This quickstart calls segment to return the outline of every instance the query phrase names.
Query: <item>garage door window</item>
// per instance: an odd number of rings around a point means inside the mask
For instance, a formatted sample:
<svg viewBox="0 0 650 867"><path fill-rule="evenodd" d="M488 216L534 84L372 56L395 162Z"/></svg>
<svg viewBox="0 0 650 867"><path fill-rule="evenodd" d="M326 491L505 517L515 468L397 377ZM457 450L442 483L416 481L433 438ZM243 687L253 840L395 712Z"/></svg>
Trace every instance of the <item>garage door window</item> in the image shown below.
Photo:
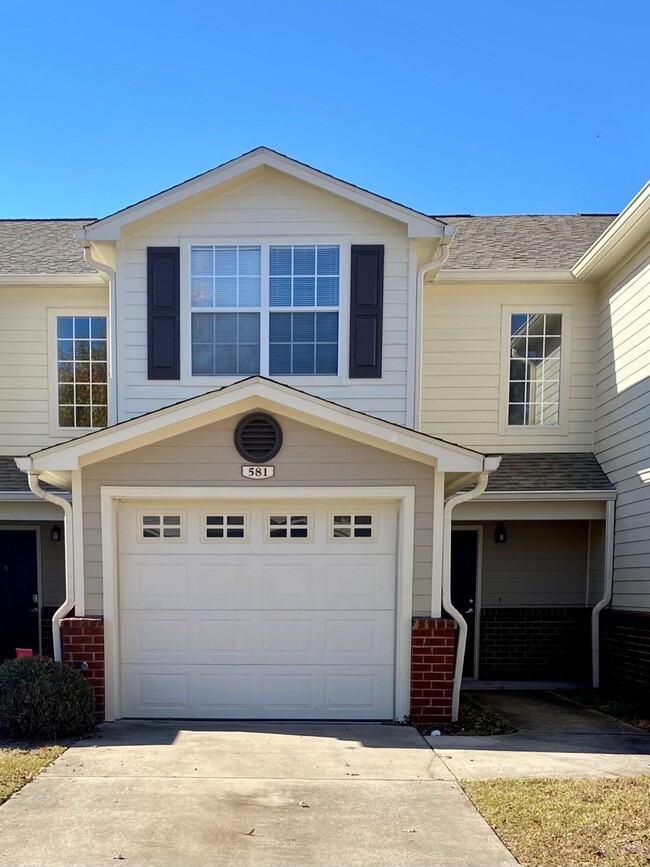
<svg viewBox="0 0 650 867"><path fill-rule="evenodd" d="M242 514L206 514L204 517L204 539L222 541L226 540L237 541L244 541L246 538L246 515Z"/></svg>
<svg viewBox="0 0 650 867"><path fill-rule="evenodd" d="M141 526L141 539L144 540L166 539L181 540L183 528L181 515L177 514L170 515L150 514L145 513L140 516Z"/></svg>
<svg viewBox="0 0 650 867"><path fill-rule="evenodd" d="M335 513L330 515L331 521L330 527L331 533L330 538L336 541L351 539L372 539L374 535L374 516L368 513L352 514L337 514Z"/></svg>
<svg viewBox="0 0 650 867"><path fill-rule="evenodd" d="M311 528L310 516L306 514L268 514L268 537L272 540L307 540L310 538Z"/></svg>

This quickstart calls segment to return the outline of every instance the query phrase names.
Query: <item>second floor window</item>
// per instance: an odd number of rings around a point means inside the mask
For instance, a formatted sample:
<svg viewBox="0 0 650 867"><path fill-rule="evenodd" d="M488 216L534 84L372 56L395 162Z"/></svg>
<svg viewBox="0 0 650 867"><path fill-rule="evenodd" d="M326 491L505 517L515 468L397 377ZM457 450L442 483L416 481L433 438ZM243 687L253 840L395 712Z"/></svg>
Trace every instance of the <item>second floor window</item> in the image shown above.
<svg viewBox="0 0 650 867"><path fill-rule="evenodd" d="M510 315L509 359L508 426L558 426L560 422L560 398L562 355L562 315L558 313L518 313Z"/></svg>
<svg viewBox="0 0 650 867"><path fill-rule="evenodd" d="M86 316L58 316L56 323L57 392L58 396L58 425L62 428L99 428L107 426L107 328L106 317Z"/></svg>
<svg viewBox="0 0 650 867"><path fill-rule="evenodd" d="M295 375L338 375L340 254L338 245L242 245L238 246L191 246L191 375L206 376L244 376L259 373L272 376Z"/></svg>

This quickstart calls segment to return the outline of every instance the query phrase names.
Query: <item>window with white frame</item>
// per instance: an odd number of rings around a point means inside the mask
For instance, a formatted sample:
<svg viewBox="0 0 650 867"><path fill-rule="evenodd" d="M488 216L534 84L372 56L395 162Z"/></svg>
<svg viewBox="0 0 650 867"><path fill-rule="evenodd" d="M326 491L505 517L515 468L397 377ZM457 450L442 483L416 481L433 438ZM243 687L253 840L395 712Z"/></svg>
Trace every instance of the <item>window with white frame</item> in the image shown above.
<svg viewBox="0 0 650 867"><path fill-rule="evenodd" d="M273 376L338 375L339 340L340 250L337 245L257 245L243 246L202 245L190 247L191 308L191 371L194 376L233 376L260 373Z"/></svg>
<svg viewBox="0 0 650 867"><path fill-rule="evenodd" d="M561 313L514 313L510 315L509 354L508 426L558 426L560 422L560 401L562 357L563 318Z"/></svg>
<svg viewBox="0 0 650 867"><path fill-rule="evenodd" d="M204 528L205 538L211 540L234 540L243 541L246 537L246 515L242 514L208 514L204 515Z"/></svg>
<svg viewBox="0 0 650 867"><path fill-rule="evenodd" d="M157 514L145 513L140 516L141 539L145 540L156 539L169 539L182 540L182 517L178 514Z"/></svg>
<svg viewBox="0 0 650 867"><path fill-rule="evenodd" d="M368 540L373 538L374 524L373 515L368 513L356 514L347 512L346 514L339 514L335 513L330 515L331 525L330 523L331 537L333 540L356 539L364 539Z"/></svg>
<svg viewBox="0 0 650 867"><path fill-rule="evenodd" d="M270 540L281 539L298 539L307 540L310 536L310 516L307 514L269 514L267 517L268 522L267 526L268 536Z"/></svg>
<svg viewBox="0 0 650 867"><path fill-rule="evenodd" d="M107 426L107 319L102 316L58 316L56 322L56 344L58 423L60 428L99 428Z"/></svg>

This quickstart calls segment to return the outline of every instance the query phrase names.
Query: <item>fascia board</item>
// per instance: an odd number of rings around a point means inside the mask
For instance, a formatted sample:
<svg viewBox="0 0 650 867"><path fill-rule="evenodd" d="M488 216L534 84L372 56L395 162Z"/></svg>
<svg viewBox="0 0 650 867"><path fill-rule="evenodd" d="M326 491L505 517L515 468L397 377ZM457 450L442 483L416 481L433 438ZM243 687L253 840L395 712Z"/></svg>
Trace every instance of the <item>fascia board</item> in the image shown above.
<svg viewBox="0 0 650 867"><path fill-rule="evenodd" d="M0 492L0 502L11 502L22 503L26 502L31 503L39 503L43 502L41 499L31 492ZM71 493L67 491L57 491L56 495L68 500L71 500Z"/></svg>
<svg viewBox="0 0 650 867"><path fill-rule="evenodd" d="M30 461L32 469L39 471L73 470L177 435L197 427L213 423L240 413L262 408L323 428L349 439L358 439L383 450L399 454L437 467L440 471L457 472L479 472L483 467L483 454L425 437L419 433L400 429L376 419L364 417L342 407L326 404L316 398L266 383L237 383L220 393L201 396L179 406L174 406L145 417L137 418L116 427L38 452L19 461Z"/></svg>
<svg viewBox="0 0 650 867"><path fill-rule="evenodd" d="M511 492L499 491L487 492L481 495L476 501L493 501L497 502L514 501L573 501L594 500L603 501L616 499L616 491L591 491L582 490L578 491L545 491L537 492L533 491Z"/></svg>
<svg viewBox="0 0 650 867"><path fill-rule="evenodd" d="M0 286L15 286L19 285L34 286L41 286L56 285L57 287L68 286L86 286L94 288L98 286L105 286L106 281L99 275L95 273L83 274L22 274L0 273Z"/></svg>
<svg viewBox="0 0 650 867"><path fill-rule="evenodd" d="M572 268L572 272L577 279L598 278L603 276L611 270L646 237L650 236L650 182L648 182Z"/></svg>
<svg viewBox="0 0 650 867"><path fill-rule="evenodd" d="M77 240L116 241L120 239L123 226L146 217L158 211L238 177L258 167L267 166L348 200L407 225L409 238L435 238L453 235L453 230L441 222L370 193L274 153L261 149L199 176L103 219L75 233Z"/></svg>
<svg viewBox="0 0 650 867"><path fill-rule="evenodd" d="M576 279L571 269L510 269L506 270L488 269L442 269L437 276L436 283L460 282L467 283L478 282L483 283L542 282L540 283L559 282L576 283Z"/></svg>

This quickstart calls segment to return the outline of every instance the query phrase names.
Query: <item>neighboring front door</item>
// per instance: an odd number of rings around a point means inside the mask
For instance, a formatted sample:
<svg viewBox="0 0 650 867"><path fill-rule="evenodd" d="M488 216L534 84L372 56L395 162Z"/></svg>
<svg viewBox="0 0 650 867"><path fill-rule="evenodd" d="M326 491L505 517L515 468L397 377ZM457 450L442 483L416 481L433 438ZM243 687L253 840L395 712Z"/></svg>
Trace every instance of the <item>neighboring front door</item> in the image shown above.
<svg viewBox="0 0 650 867"><path fill-rule="evenodd" d="M16 648L30 648L36 655L39 651L38 576L37 559L36 531L32 529L18 530L0 530L0 661L16 657Z"/></svg>
<svg viewBox="0 0 650 867"><path fill-rule="evenodd" d="M463 676L472 678L476 676L475 667L475 650L477 615L477 568L478 546L478 529L453 529L452 534L451 559L451 587L452 603L466 620L468 627L467 641L463 671Z"/></svg>

